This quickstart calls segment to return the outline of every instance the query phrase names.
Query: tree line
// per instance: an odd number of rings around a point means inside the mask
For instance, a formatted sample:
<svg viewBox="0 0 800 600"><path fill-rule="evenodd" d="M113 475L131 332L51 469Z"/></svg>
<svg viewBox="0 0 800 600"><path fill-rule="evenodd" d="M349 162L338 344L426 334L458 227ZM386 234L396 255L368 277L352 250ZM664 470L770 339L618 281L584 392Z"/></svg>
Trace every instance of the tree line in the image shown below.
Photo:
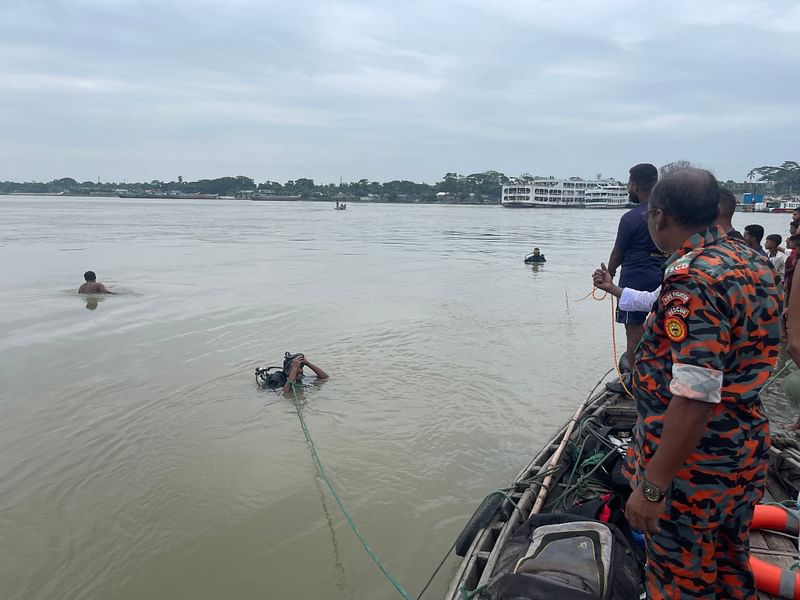
<svg viewBox="0 0 800 600"><path fill-rule="evenodd" d="M392 202L416 201L427 202L445 201L458 202L499 203L500 199L500 187L513 181L530 179L531 175L525 174L513 179L500 172L491 170L485 172L462 175L455 172L446 173L442 179L434 184L420 183L407 180L394 180L382 183L365 179L351 182L320 184L309 178L301 178L283 183L272 181L257 183L250 177L242 176L186 181L180 176L174 181L126 182L80 182L71 178L56 179L48 182L0 182L0 194L26 193L31 194L105 195L113 195L121 189L134 194L179 192L188 194L197 193L233 196L242 191L254 191L265 193L298 195L308 199L360 198L365 197ZM725 181L721 183L735 193L760 192L779 194L800 192L800 163L786 160L779 166L763 166L752 169L746 182ZM677 161L661 167L662 173L691 164L685 161Z"/></svg>
<svg viewBox="0 0 800 600"><path fill-rule="evenodd" d="M499 202L500 187L511 180L504 174L494 170L464 176L457 173L448 173L439 181L433 184L421 183L405 180L394 180L382 183L365 179L351 182L320 184L309 178L301 178L283 183L272 181L257 183L250 177L242 176L186 181L181 176L172 181L155 180L148 182L79 182L71 178L56 179L48 182L0 182L0 194L26 193L30 194L113 195L122 190L135 194L153 193L164 194L174 192L189 194L197 193L233 196L241 192L253 192L296 195L309 199L359 198L366 197L388 201L431 201L444 200L436 194L445 193L447 201L480 202Z"/></svg>

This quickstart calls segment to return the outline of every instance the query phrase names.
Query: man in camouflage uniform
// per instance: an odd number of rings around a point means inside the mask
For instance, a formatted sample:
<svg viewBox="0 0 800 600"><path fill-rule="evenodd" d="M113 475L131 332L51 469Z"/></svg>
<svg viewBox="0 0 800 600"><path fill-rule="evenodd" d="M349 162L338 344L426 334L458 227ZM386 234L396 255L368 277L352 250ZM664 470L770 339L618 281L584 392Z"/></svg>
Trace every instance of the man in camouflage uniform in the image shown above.
<svg viewBox="0 0 800 600"><path fill-rule="evenodd" d="M780 338L779 311L781 299L770 264L740 241L727 237L716 224L719 184L709 172L689 168L666 176L654 187L646 217L653 240L661 250L673 253L667 262L659 298L648 320L633 370L638 419L629 456L633 491L625 509L630 525L647 533L647 585L648 599L755 599L754 580L748 564L749 553L748 532L756 502L762 497L766 474L770 430L758 395L776 363Z"/></svg>

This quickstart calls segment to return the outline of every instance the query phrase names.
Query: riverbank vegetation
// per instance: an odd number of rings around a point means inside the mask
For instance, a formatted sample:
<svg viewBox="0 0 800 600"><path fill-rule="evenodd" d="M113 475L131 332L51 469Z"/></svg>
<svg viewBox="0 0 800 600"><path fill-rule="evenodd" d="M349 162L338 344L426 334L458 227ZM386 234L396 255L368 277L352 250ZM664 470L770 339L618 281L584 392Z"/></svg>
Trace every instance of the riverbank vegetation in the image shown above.
<svg viewBox="0 0 800 600"><path fill-rule="evenodd" d="M440 181L432 184L401 180L378 182L365 179L349 182L321 184L309 178L301 178L283 183L268 181L257 183L248 176L234 176L186 181L180 176L174 181L124 182L77 181L71 178L56 179L48 182L22 182L0 181L0 194L31 194L81 196L116 196L120 194L211 194L226 197L247 197L251 193L300 196L309 200L358 200L382 202L412 202L486 204L500 203L500 189L503 184L532 178L528 173L513 178L497 171L489 171L464 175L453 172L445 174ZM770 193L797 193L800 189L800 165L793 161L786 161L780 167L766 166L754 168L744 182L727 181L722 183L737 194L749 192ZM672 163L664 168L679 164Z"/></svg>

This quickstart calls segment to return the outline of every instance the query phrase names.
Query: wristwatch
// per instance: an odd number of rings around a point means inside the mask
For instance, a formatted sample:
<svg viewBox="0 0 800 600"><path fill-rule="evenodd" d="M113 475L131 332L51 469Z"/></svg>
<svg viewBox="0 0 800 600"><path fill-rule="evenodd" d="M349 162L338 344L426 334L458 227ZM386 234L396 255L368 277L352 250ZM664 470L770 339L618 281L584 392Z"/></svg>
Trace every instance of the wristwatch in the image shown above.
<svg viewBox="0 0 800 600"><path fill-rule="evenodd" d="M651 502L657 503L662 501L665 497L665 492L656 486L646 480L643 480L642 486L642 492L645 499Z"/></svg>

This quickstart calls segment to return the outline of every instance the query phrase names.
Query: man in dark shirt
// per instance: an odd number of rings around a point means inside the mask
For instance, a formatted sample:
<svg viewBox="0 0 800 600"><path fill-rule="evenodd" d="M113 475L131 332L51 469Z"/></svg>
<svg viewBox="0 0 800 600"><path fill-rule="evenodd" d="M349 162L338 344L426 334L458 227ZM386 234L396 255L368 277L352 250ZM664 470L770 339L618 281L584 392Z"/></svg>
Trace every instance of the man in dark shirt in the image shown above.
<svg viewBox="0 0 800 600"><path fill-rule="evenodd" d="M761 245L761 242L764 236L764 228L760 225L756 224L746 225L744 232L744 240L749 247L758 253L767 258L767 253Z"/></svg>
<svg viewBox="0 0 800 600"><path fill-rule="evenodd" d="M629 172L628 190L630 201L639 204L621 217L614 247L608 262L608 270L613 278L620 264L622 269L619 281L619 287L648 291L653 291L661 285L662 268L667 255L661 252L652 241L646 222L649 206L648 201L650 194L658 179L658 170L653 164L641 163L631 168ZM644 332L644 323L647 313L643 312L624 311L618 308L616 312L616 322L625 324L628 358L632 365L635 349Z"/></svg>

